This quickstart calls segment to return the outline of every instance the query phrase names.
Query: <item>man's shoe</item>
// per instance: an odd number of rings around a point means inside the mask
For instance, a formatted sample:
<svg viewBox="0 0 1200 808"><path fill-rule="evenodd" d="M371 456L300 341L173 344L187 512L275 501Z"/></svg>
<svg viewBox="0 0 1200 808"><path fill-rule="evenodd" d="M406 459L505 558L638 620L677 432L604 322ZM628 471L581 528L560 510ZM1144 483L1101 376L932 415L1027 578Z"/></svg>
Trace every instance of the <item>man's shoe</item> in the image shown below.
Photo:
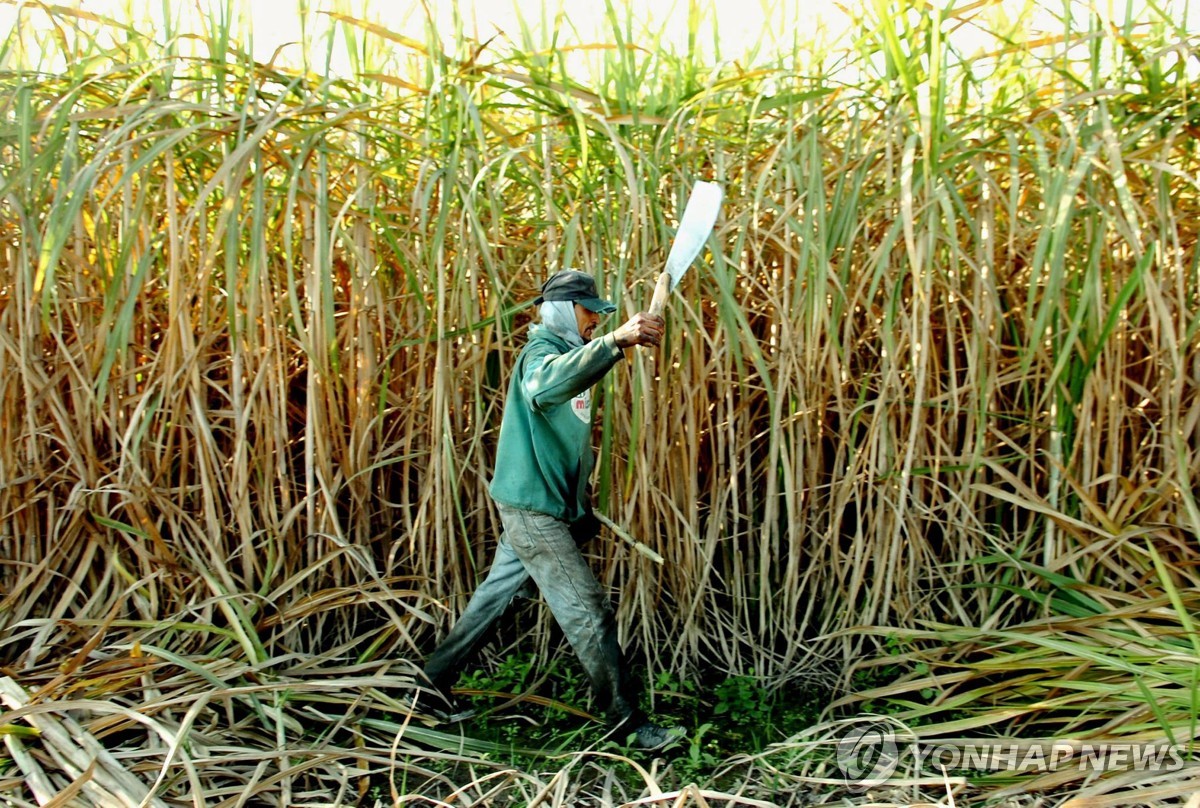
<svg viewBox="0 0 1200 808"><path fill-rule="evenodd" d="M447 709L431 708L430 711L442 724L454 724L474 717L478 711L474 708L470 707L465 707L454 700Z"/></svg>
<svg viewBox="0 0 1200 808"><path fill-rule="evenodd" d="M416 718L441 724L453 724L475 717L476 710L462 705L455 697L438 691L419 689L415 693L407 694L400 699L401 706Z"/></svg>
<svg viewBox="0 0 1200 808"><path fill-rule="evenodd" d="M685 735L680 727L662 727L648 721L638 726L630 735L629 745L633 748L644 751L655 751L666 747L680 740Z"/></svg>

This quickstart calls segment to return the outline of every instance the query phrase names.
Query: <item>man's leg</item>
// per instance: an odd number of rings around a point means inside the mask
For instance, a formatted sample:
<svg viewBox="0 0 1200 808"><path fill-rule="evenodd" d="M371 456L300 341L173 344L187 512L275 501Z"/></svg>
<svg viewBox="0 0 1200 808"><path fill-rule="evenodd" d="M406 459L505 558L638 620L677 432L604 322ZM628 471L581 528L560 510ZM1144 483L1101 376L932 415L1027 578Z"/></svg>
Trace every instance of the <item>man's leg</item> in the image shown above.
<svg viewBox="0 0 1200 808"><path fill-rule="evenodd" d="M615 724L634 716L638 704L619 649L614 613L608 599L579 550L566 523L543 514L499 506L505 532L513 551L533 578L557 621L588 674L597 699L610 721Z"/></svg>
<svg viewBox="0 0 1200 808"><path fill-rule="evenodd" d="M424 672L433 684L448 697L452 686L457 679L461 664L475 649L495 620L501 616L521 587L529 578L529 574L511 546L506 535L502 535L488 576L473 595L465 611L442 642L426 662Z"/></svg>

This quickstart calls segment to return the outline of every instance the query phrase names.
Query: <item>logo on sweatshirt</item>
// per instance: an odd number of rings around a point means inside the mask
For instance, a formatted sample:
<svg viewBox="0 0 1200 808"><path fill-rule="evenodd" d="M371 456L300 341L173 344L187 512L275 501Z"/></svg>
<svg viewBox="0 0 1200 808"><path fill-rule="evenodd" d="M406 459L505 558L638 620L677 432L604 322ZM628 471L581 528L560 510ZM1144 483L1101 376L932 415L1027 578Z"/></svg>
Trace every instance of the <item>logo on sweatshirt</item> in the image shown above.
<svg viewBox="0 0 1200 808"><path fill-rule="evenodd" d="M591 423L591 389L585 391L570 401L570 405L573 413L584 423Z"/></svg>

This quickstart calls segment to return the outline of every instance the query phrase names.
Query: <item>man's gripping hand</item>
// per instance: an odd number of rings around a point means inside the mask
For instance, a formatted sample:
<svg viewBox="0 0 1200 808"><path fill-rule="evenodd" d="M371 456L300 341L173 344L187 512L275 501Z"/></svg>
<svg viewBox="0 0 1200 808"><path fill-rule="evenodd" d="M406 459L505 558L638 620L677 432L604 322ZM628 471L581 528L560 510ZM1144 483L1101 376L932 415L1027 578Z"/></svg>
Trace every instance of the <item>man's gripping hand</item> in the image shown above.
<svg viewBox="0 0 1200 808"><path fill-rule="evenodd" d="M622 325L612 332L618 347L623 349L637 345L656 346L661 343L665 322L663 318L643 312L639 312Z"/></svg>
<svg viewBox="0 0 1200 808"><path fill-rule="evenodd" d="M574 541L578 545L584 544L599 534L602 524L597 518L592 510L588 508L581 518L569 524L569 531Z"/></svg>

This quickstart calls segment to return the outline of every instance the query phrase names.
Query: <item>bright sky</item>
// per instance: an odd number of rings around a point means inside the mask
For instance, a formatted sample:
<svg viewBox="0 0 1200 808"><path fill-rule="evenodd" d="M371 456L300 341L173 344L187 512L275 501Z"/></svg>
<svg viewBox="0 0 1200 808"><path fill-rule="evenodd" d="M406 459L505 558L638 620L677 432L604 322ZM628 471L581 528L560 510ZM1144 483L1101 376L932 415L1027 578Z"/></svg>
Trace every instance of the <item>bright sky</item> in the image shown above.
<svg viewBox="0 0 1200 808"><path fill-rule="evenodd" d="M457 0L429 0L429 6L438 18L440 30L452 31L455 4L467 30L482 42L499 32L515 39L520 36L522 18L531 27L540 26L544 8L549 26L554 26L555 12L564 7L567 24L585 41L591 42L609 38L610 24L606 21L604 0ZM718 19L721 43L727 43L732 52L741 52L743 43L766 37L789 36L801 27L812 32L816 19L840 15L832 2L820 0L702 0L699 4L709 15L701 28L706 34L712 31L712 16ZM658 32L657 41L672 40L681 50L685 45L689 0L615 0L632 5L639 19L654 25ZM401 0L393 3L371 2L366 4L370 14L389 27L421 38L425 13L419 0ZM287 7L292 0L258 0L254 7L255 31L259 30L258 20L278 19L279 13L270 7ZM642 39L640 32L635 32L635 38Z"/></svg>
<svg viewBox="0 0 1200 808"><path fill-rule="evenodd" d="M743 55L747 44L759 40L769 47L776 37L789 53L793 36L832 39L846 19L836 6L861 7L861 0L698 0L614 0L618 3L631 3L641 19L654 22L656 42L672 43L682 52L689 5L696 3L708 16L701 30L711 40L712 18L717 20L723 58ZM531 26L537 26L545 8L550 7L548 24L554 26L554 10L567 7L566 20L585 43L609 38L602 0L424 0L438 19L439 30L451 32L454 8L458 7L468 33L483 42L499 31L518 40L521 17ZM296 66L302 62L298 44L302 36L299 9L302 0L232 0L233 6L252 26L255 57L266 62L280 45L283 62ZM425 40L423 0L305 0L315 10L337 8L418 40ZM148 21L160 16L164 0L58 0L62 3L121 20ZM1173 11L1177 18L1190 20L1190 30L1200 29L1200 0L1150 0ZM1106 18L1122 21L1128 0L1089 0ZM11 5L0 0L0 32L12 28L22 0ZM1012 17L1028 0L983 0ZM333 72L345 75L352 73L342 45L334 48ZM957 30L955 42L966 53L974 52L970 27ZM219 6L224 0L193 0L170 3L176 9ZM29 7L24 13L23 23L36 25L45 21L45 15ZM935 4L956 7L980 5L970 0L929 0ZM310 20L323 31L329 20L323 14L310 14ZM1061 26L1049 20L1043 27L1034 22L1034 28L1045 27L1060 33ZM1063 0L1042 0L1043 4L1061 10ZM1132 0L1134 8L1143 8L1148 0ZM1073 0L1085 9L1087 0ZM646 38L641 32L635 32L635 40ZM711 42L701 43L706 51Z"/></svg>

